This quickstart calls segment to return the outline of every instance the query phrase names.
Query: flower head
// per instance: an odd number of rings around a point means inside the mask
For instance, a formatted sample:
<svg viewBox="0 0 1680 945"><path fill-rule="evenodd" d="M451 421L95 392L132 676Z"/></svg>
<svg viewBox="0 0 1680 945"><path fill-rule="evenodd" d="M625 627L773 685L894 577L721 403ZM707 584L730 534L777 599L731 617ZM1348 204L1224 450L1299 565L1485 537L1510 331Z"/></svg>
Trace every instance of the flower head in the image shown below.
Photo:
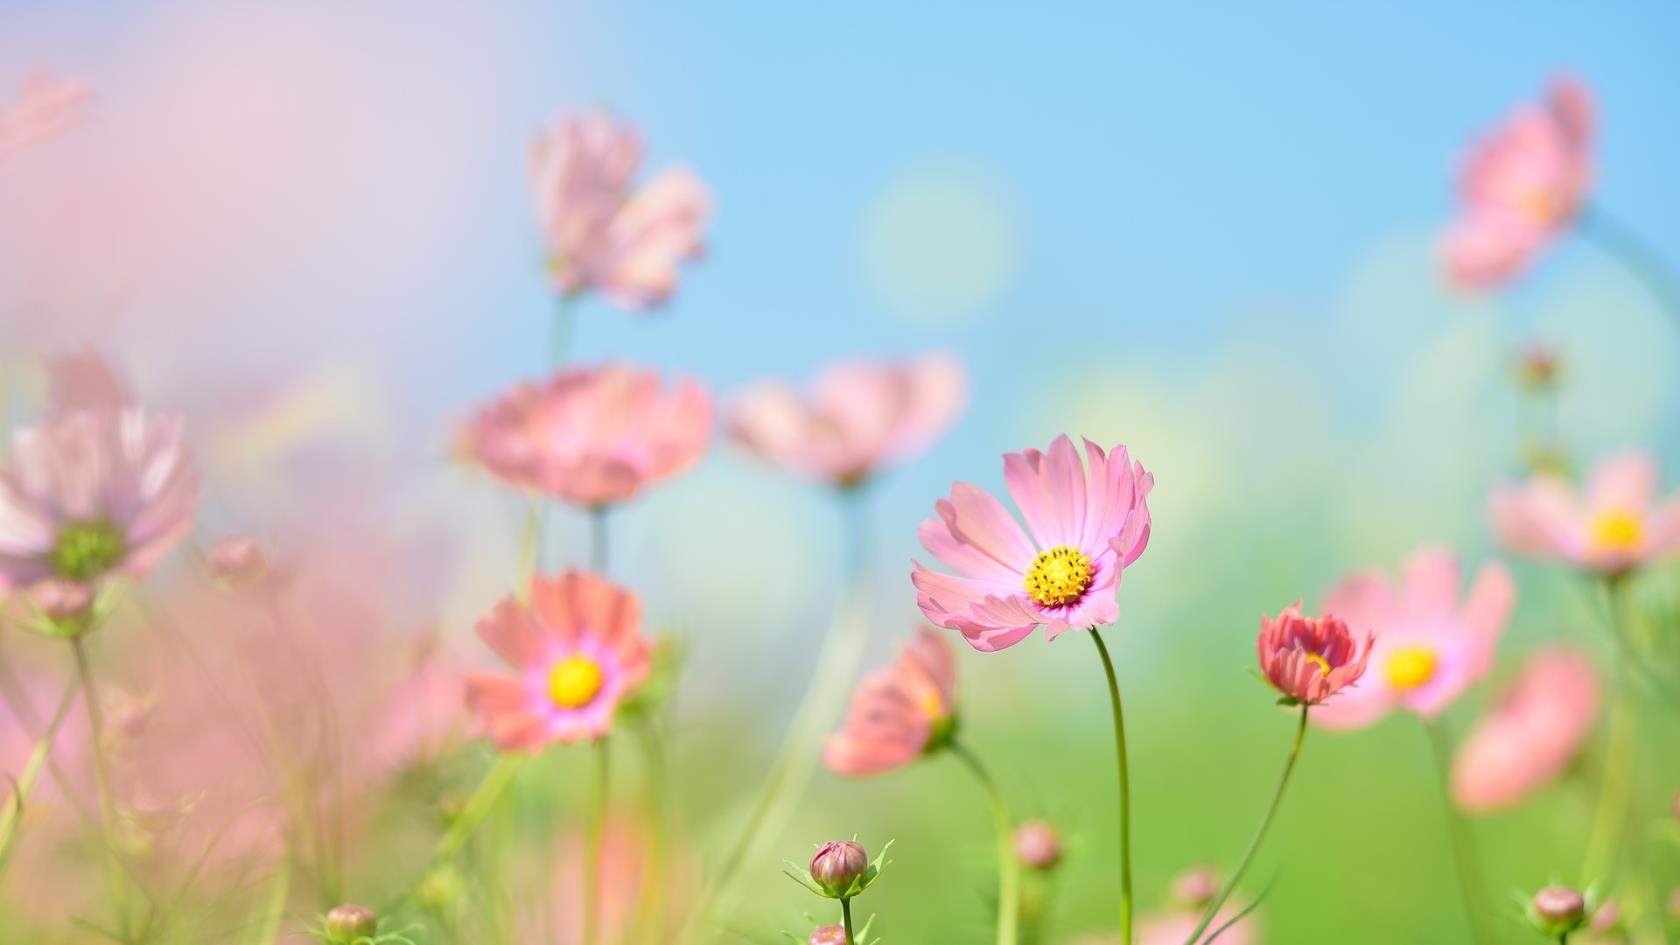
<svg viewBox="0 0 1680 945"><path fill-rule="evenodd" d="M770 462L840 486L858 484L885 465L920 453L952 423L965 398L965 377L960 363L948 355L933 354L905 362L848 362L832 365L818 376L807 394L801 395L780 382L765 382L739 395L729 427L735 439Z"/></svg>
<svg viewBox="0 0 1680 945"><path fill-rule="evenodd" d="M1521 273L1558 233L1572 222L1584 203L1592 175L1593 106L1584 86L1568 77L1555 80L1544 103L1524 105L1472 147L1459 181L1460 215L1443 237L1442 252L1446 272L1457 284L1483 289L1505 283Z"/></svg>
<svg viewBox="0 0 1680 945"><path fill-rule="evenodd" d="M909 763L946 743L956 725L954 700L955 666L950 646L933 631L920 627L911 642L902 649L897 663L869 674L854 693L851 708L840 730L828 738L823 757L828 768L838 774L856 776L877 774Z"/></svg>
<svg viewBox="0 0 1680 945"><path fill-rule="evenodd" d="M664 391L658 374L617 365L561 371L542 384L522 384L482 409L463 433L469 453L493 475L507 483L575 503L594 506L629 500L648 485L674 476L697 461L709 439L712 417L710 396L694 381L684 380Z"/></svg>
<svg viewBox="0 0 1680 945"><path fill-rule="evenodd" d="M1062 847L1060 834L1051 823L1041 820L1025 821L1017 827L1013 839L1016 856L1022 863L1036 870L1051 870L1061 862Z"/></svg>
<svg viewBox="0 0 1680 945"><path fill-rule="evenodd" d="M378 932L378 921L376 915L365 907L352 904L345 904L334 907L325 917L325 928L330 941L344 945L356 945L364 940L372 940Z"/></svg>
<svg viewBox="0 0 1680 945"><path fill-rule="evenodd" d="M924 547L955 574L934 571L916 563L912 576L921 610L933 624L961 632L972 647L988 653L1015 645L1042 624L1050 640L1070 628L1089 629L1118 619L1116 592L1122 570L1142 555L1151 533L1147 500L1154 478L1119 445L1109 454L1087 439L1084 464L1069 437L1055 439L1047 453L1032 449L1004 456L1004 473L1009 492L1027 522L1025 531L999 500L969 483L955 483L948 498L936 503L937 516L923 521L917 532Z"/></svg>
<svg viewBox="0 0 1680 945"><path fill-rule="evenodd" d="M863 848L854 841L840 840L823 843L811 860L810 875L815 882L832 896L838 897L864 876L869 864L869 858Z"/></svg>
<svg viewBox="0 0 1680 945"><path fill-rule="evenodd" d="M642 157L642 142L635 130L601 113L565 116L536 137L531 150L532 191L546 246L550 278L556 290L568 297L597 290L623 307L642 310L665 302L676 288L678 263L701 256L712 203L706 187L693 172L680 166L665 170L636 190L632 181Z"/></svg>
<svg viewBox="0 0 1680 945"><path fill-rule="evenodd" d="M1581 928L1586 924L1589 914L1589 905L1582 893L1572 888L1551 885L1536 892L1528 904L1527 913L1531 925L1542 934L1550 938L1564 936Z"/></svg>
<svg viewBox="0 0 1680 945"><path fill-rule="evenodd" d="M44 73L33 73L26 77L17 96L10 104L0 108L0 160L31 145L55 137L78 122L90 97L87 85L79 79L58 78Z"/></svg>
<svg viewBox="0 0 1680 945"><path fill-rule="evenodd" d="M467 703L497 746L502 749L536 751L555 741L568 743L603 735L610 729L617 703L649 674L649 643L639 633L640 605L634 595L594 575L573 570L552 580L532 579L529 605L509 597L478 623L479 636L516 671L513 675L477 674L467 680Z"/></svg>
<svg viewBox="0 0 1680 945"><path fill-rule="evenodd" d="M1680 493L1657 502L1658 470L1649 455L1627 452L1602 460L1591 472L1583 495L1558 476L1543 473L1520 485L1501 488L1493 494L1490 510L1494 530L1505 546L1518 553L1563 561L1583 569L1611 575L1629 571L1656 557L1680 551Z"/></svg>
<svg viewBox="0 0 1680 945"><path fill-rule="evenodd" d="M1514 583L1504 567L1493 563L1482 566L1463 601L1459 600L1460 566L1451 552L1427 548L1409 558L1398 586L1382 573L1365 572L1350 576L1325 595L1324 607L1340 615L1354 633L1374 636L1369 656L1370 670L1362 684L1313 715L1318 722L1335 727L1359 727L1372 724L1397 707L1431 719L1491 669L1495 645L1507 622L1514 600Z"/></svg>
<svg viewBox="0 0 1680 945"><path fill-rule="evenodd" d="M1342 620L1330 614L1316 619L1304 616L1298 603L1283 610L1277 618L1262 617L1257 649L1261 669L1268 680L1290 704L1318 705L1359 680L1364 673L1371 650L1371 637L1366 634L1363 644L1358 643Z"/></svg>
<svg viewBox="0 0 1680 945"><path fill-rule="evenodd" d="M1555 648L1540 651L1528 660L1515 682L1502 694L1490 712L1471 731L1460 748L1452 772L1453 795L1460 806L1468 810L1485 811L1508 807L1559 776L1577 755L1594 728L1602 689L1591 662L1571 649Z"/></svg>

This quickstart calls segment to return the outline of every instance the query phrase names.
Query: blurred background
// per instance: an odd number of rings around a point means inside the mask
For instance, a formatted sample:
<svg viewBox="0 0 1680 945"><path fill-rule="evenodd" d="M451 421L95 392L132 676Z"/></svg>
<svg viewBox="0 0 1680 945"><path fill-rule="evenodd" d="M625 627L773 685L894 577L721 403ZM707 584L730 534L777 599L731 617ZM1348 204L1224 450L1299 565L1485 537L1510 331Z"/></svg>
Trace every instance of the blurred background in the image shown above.
<svg viewBox="0 0 1680 945"><path fill-rule="evenodd" d="M556 113L603 106L643 131L651 169L683 161L708 181L717 202L706 261L687 268L673 303L648 317L587 301L576 324L576 358L631 361L698 378L723 396L765 376L802 381L832 358L952 350L970 371L971 403L951 434L870 492L877 592L870 664L886 660L919 618L908 577L917 524L957 478L1000 489L1002 453L1068 433L1126 445L1157 476L1151 549L1126 576L1116 642L1133 743L1139 894L1147 908L1186 865L1234 860L1270 791L1292 724L1250 674L1257 620L1365 565L1392 569L1417 545L1443 543L1475 563L1495 553L1483 516L1488 488L1521 472L1512 359L1531 340L1556 345L1568 368L1558 416L1565 445L1582 458L1637 445L1677 465L1677 332L1642 288L1595 248L1568 239L1511 292L1471 297L1444 284L1435 251L1465 144L1563 70L1581 77L1602 109L1597 197L1680 266L1678 7L1656 2L1257 6L866 4L831 10L754 2L724 8L602 3L12 2L0 9L0 90L38 69L85 78L94 95L82 126L0 164L0 332L19 420L40 383L31 362L91 343L130 371L146 403L183 413L207 476L200 532L316 541L373 528L407 543L415 625L437 626L476 665L494 665L470 628L512 584L523 511L500 490L450 461L451 432L476 404L542 369L551 308L525 170L530 136ZM643 594L652 622L688 640L691 663L676 702L679 819L694 850L718 850L742 820L804 686L838 589L840 521L830 495L743 455L721 436L699 470L651 493L615 521L615 576ZM1465 940L1427 744L1413 719L1397 717L1363 733L1315 732L1251 892L1279 879L1262 912L1266 942L1410 943ZM1021 812L1061 822L1074 840L1056 903L1054 942L1107 926L1114 911L1112 765L1103 681L1088 644L1070 639L960 657L965 729ZM895 841L894 868L868 901L889 944L989 939L990 821L955 762L942 759L863 783L820 774L730 922L763 942L819 904L779 875L780 861L836 835ZM1591 752L1580 774L1475 827L1498 899L1577 869L1596 783ZM1518 565L1519 601L1495 681L1541 640L1603 640L1588 590L1549 569ZM584 753L552 751L547 784L561 810L589 779ZM559 514L549 560L581 560L584 520ZM1467 727L1488 695L1484 686L1454 708L1449 725ZM1665 798L1676 767L1665 749L1648 788Z"/></svg>

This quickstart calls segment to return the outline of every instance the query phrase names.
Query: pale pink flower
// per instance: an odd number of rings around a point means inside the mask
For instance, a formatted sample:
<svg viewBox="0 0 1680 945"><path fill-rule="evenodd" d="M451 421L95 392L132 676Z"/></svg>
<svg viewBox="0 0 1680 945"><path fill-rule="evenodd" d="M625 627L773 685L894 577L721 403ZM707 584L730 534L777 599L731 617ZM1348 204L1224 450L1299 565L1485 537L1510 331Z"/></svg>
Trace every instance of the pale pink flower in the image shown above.
<svg viewBox="0 0 1680 945"><path fill-rule="evenodd" d="M845 945L846 939L844 926L840 924L830 924L815 928L811 933L808 939L808 945Z"/></svg>
<svg viewBox="0 0 1680 945"><path fill-rule="evenodd" d="M960 362L946 354L930 354L906 362L856 361L834 364L819 374L806 394L797 392L781 382L765 382L740 394L736 401L729 427L734 438L749 449L777 465L841 486L858 484L886 465L917 455L950 426L966 399L966 379Z"/></svg>
<svg viewBox="0 0 1680 945"><path fill-rule="evenodd" d="M1565 76L1555 81L1544 103L1524 105L1472 147L1459 181L1460 216L1448 229L1442 241L1442 257L1448 275L1458 284L1479 288L1499 285L1515 277L1564 229L1571 224L1584 204L1593 173L1593 106L1585 87Z"/></svg>
<svg viewBox="0 0 1680 945"><path fill-rule="evenodd" d="M896 663L867 675L853 695L850 710L839 731L830 736L824 750L825 765L835 773L854 777L877 774L912 762L950 736L955 723L954 701L955 665L950 646L933 631L919 627L912 641L903 648Z"/></svg>
<svg viewBox="0 0 1680 945"><path fill-rule="evenodd" d="M1277 618L1263 617L1256 645L1261 669L1271 684L1294 704L1318 705L1358 681L1365 672L1372 648L1370 634L1366 633L1362 642L1358 642L1341 619L1329 614L1319 618L1305 617L1298 603L1283 610Z"/></svg>
<svg viewBox="0 0 1680 945"><path fill-rule="evenodd" d="M1560 560L1584 569L1605 574L1619 574L1633 569L1652 559L1680 550L1680 493L1657 502L1658 474L1655 462L1647 453L1625 452L1602 460L1591 472L1583 495L1561 477L1542 473L1519 485L1502 487L1494 492L1490 506L1493 529L1505 546L1518 553Z"/></svg>
<svg viewBox="0 0 1680 945"><path fill-rule="evenodd" d="M59 135L77 123L89 98L88 86L80 79L60 78L38 72L27 76L14 102L0 109L0 160L27 147Z"/></svg>
<svg viewBox="0 0 1680 945"><path fill-rule="evenodd" d="M1147 500L1154 478L1119 445L1111 456L1086 439L1084 464L1069 437L1057 437L1046 454L1032 449L1004 456L1004 474L1009 492L1026 521L1025 531L999 499L966 482L953 485L949 498L936 503L937 516L923 521L917 531L923 546L956 575L934 571L915 563L912 576L921 610L933 624L961 632L972 647L987 653L1013 646L1042 624L1050 640L1069 629L1089 629L1116 621L1119 612L1116 595L1122 571L1143 553L1151 533Z"/></svg>
<svg viewBox="0 0 1680 945"><path fill-rule="evenodd" d="M634 595L592 574L572 570L552 580L532 579L528 605L509 596L477 624L480 637L515 670L515 675L476 674L467 679L467 703L497 746L506 751L537 751L553 742L574 742L607 734L619 702L650 674L649 643L640 633L640 603Z"/></svg>
<svg viewBox="0 0 1680 945"><path fill-rule="evenodd" d="M1600 703L1601 687L1592 663L1578 653L1561 647L1539 651L1528 660L1517 679L1500 697L1489 713L1473 728L1458 751L1452 774L1453 794L1459 805L1467 810L1490 811L1514 805L1530 793L1557 778L1577 756L1593 729Z"/></svg>
<svg viewBox="0 0 1680 945"><path fill-rule="evenodd" d="M1374 635L1369 657L1370 670L1361 683L1313 714L1316 721L1332 727L1359 727L1371 724L1397 708L1432 719L1491 669L1496 642L1508 619L1514 602L1515 586L1507 570L1496 562L1483 565L1465 597L1460 601L1461 572L1457 558L1443 549L1424 549L1408 559L1398 586L1382 573L1363 572L1347 578L1325 595L1323 608L1342 617L1353 633Z"/></svg>
<svg viewBox="0 0 1680 945"><path fill-rule="evenodd" d="M634 129L600 113L562 117L533 141L531 167L533 194L545 241L551 278L557 291L569 297L596 290L626 308L645 309L665 302L676 288L678 263L702 255L705 229L711 213L711 198L705 185L691 170L678 166L660 172L639 189L633 189L633 177L642 159L642 142Z"/></svg>
<svg viewBox="0 0 1680 945"><path fill-rule="evenodd" d="M697 382L684 379L665 391L657 373L616 365L567 369L540 384L521 384L481 410L462 434L467 450L486 470L506 483L582 505L595 506L628 500L648 485L674 476L697 462L710 437L712 414L711 398Z"/></svg>
<svg viewBox="0 0 1680 945"><path fill-rule="evenodd" d="M49 416L60 416L78 411L89 410L118 409L135 405L130 385L125 376L93 349L85 348L79 351L54 358L48 362L49 391L48 412Z"/></svg>

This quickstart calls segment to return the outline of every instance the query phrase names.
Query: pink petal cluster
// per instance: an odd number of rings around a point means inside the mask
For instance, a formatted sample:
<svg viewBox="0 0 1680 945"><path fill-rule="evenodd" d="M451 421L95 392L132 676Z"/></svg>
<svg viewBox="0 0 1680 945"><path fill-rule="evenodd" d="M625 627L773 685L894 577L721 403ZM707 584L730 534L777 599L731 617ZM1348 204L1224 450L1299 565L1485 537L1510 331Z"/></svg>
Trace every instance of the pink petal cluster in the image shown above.
<svg viewBox="0 0 1680 945"><path fill-rule="evenodd" d="M906 362L858 361L834 364L819 374L805 395L780 382L765 382L740 394L733 408L730 429L736 441L777 465L838 485L856 485L887 464L918 455L951 425L966 399L966 378L960 362L947 354L930 354Z"/></svg>
<svg viewBox="0 0 1680 945"><path fill-rule="evenodd" d="M1324 596L1324 608L1341 616L1354 633L1374 636L1369 655L1370 670L1362 683L1314 714L1315 720L1327 726L1349 728L1371 725L1395 709L1404 709L1432 719L1491 669L1495 647L1514 605L1515 586L1507 570L1496 562L1483 565L1465 597L1460 601L1461 573L1457 558L1443 549L1425 549L1414 554L1406 563L1398 586L1380 572L1363 572L1348 577Z"/></svg>
<svg viewBox="0 0 1680 945"><path fill-rule="evenodd" d="M852 697L851 708L840 730L829 737L824 750L824 763L834 773L849 776L875 775L909 763L922 756L939 734L948 733L954 722L955 662L949 645L934 631L919 627L912 641L903 648L896 663L867 675Z"/></svg>
<svg viewBox="0 0 1680 945"><path fill-rule="evenodd" d="M77 123L90 96L87 85L79 79L59 78L43 73L33 73L26 78L17 97L0 111L0 160L27 147L57 136Z"/></svg>
<svg viewBox="0 0 1680 945"><path fill-rule="evenodd" d="M650 674L650 644L640 633L641 604L634 595L593 574L571 570L552 580L532 579L528 604L509 596L477 624L478 635L515 671L512 675L477 674L467 677L467 704L493 742L504 751L537 751L554 742L570 743L607 734L619 702ZM591 684L578 691L576 701L557 696L555 676L569 665L594 675Z"/></svg>
<svg viewBox="0 0 1680 945"><path fill-rule="evenodd" d="M1114 622L1119 614L1116 593L1122 571L1144 552L1151 532L1147 497L1153 486L1153 476L1131 460L1125 446L1116 446L1110 455L1086 439L1084 464L1070 438L1062 435L1045 454L1033 448L1003 457L1007 489L1026 522L1025 530L998 499L971 484L958 482L936 506L937 516L921 522L917 532L924 547L955 574L939 572L915 563L912 579L923 614L935 625L959 631L974 648L988 653L1013 646L1042 624L1050 640L1070 628L1087 629Z"/></svg>
<svg viewBox="0 0 1680 945"><path fill-rule="evenodd" d="M1519 553L1562 561L1582 569L1607 574L1627 572L1657 557L1680 551L1680 493L1657 501L1658 475L1655 461L1647 454L1628 452L1606 458L1592 470L1583 494L1559 476L1541 473L1521 485L1501 487L1492 495L1490 510L1493 529L1507 548Z"/></svg>
<svg viewBox="0 0 1680 945"><path fill-rule="evenodd" d="M711 213L711 197L703 182L686 167L667 168L636 190L632 180L642 160L643 143L635 130L603 113L564 116L535 138L532 149L530 168L534 202L543 231L551 279L556 290L569 297L596 290L626 308L645 309L665 302L675 290L679 262L700 257L704 247L704 231Z"/></svg>
<svg viewBox="0 0 1680 945"><path fill-rule="evenodd" d="M1488 714L1476 724L1458 751L1452 774L1453 797L1466 810L1490 811L1508 807L1557 778L1577 756L1593 730L1601 700L1601 685L1592 663L1578 652L1559 647L1540 651L1529 658L1517 679L1504 691Z"/></svg>
<svg viewBox="0 0 1680 945"><path fill-rule="evenodd" d="M1318 705L1358 681L1365 672L1372 648L1370 635L1366 634L1363 644L1356 642L1343 621L1328 614L1319 618L1305 617L1298 603L1283 610L1277 618L1262 617L1257 649L1261 670L1273 686L1295 704Z"/></svg>
<svg viewBox="0 0 1680 945"><path fill-rule="evenodd" d="M671 477L693 465L705 450L712 428L711 396L695 381L683 379L667 391L656 372L617 365L565 369L541 384L521 384L480 410L463 432L464 449L491 474L507 483L577 504L595 506L628 500L649 485Z"/></svg>
<svg viewBox="0 0 1680 945"><path fill-rule="evenodd" d="M1457 284L1478 288L1497 286L1519 275L1559 232L1571 224L1585 202L1593 171L1594 108L1587 90L1575 79L1565 77L1555 80L1544 103L1524 105L1472 147L1459 181L1460 215L1443 237L1442 254L1447 273Z"/></svg>

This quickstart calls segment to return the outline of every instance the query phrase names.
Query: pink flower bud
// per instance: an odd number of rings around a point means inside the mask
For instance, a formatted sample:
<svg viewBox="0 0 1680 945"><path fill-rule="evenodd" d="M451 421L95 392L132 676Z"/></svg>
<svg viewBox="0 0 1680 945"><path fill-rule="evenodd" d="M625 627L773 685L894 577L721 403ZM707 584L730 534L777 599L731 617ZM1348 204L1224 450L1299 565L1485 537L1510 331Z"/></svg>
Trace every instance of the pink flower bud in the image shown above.
<svg viewBox="0 0 1680 945"><path fill-rule="evenodd" d="M846 941L844 927L840 924L832 924L819 927L812 931L808 940L808 945L845 945Z"/></svg>
<svg viewBox="0 0 1680 945"><path fill-rule="evenodd" d="M828 894L837 898L846 897L853 884L863 876L868 868L868 856L860 845L852 841L841 840L827 842L821 846L811 861L810 872L812 879Z"/></svg>
<svg viewBox="0 0 1680 945"><path fill-rule="evenodd" d="M242 537L223 539L212 550L209 559L210 568L215 577L230 584L244 584L262 575L266 570L266 563L260 547L254 539Z"/></svg>
<svg viewBox="0 0 1680 945"><path fill-rule="evenodd" d="M1040 820L1023 822L1015 831L1014 842L1016 855L1025 865L1038 870L1048 870L1060 863L1062 852L1059 834L1050 823Z"/></svg>
<svg viewBox="0 0 1680 945"><path fill-rule="evenodd" d="M1528 908L1529 918L1532 925L1543 934L1555 937L1577 930L1585 924L1587 907L1583 895L1575 889L1559 886L1545 887L1535 894Z"/></svg>
<svg viewBox="0 0 1680 945"><path fill-rule="evenodd" d="M374 913L365 907L351 904L343 904L332 909L328 914L325 921L327 934L335 945L355 945L365 940L371 940L377 935L378 921Z"/></svg>
<svg viewBox="0 0 1680 945"><path fill-rule="evenodd" d="M1176 877L1172 887L1173 898L1177 901L1198 910L1206 907L1218 893L1219 885L1219 877L1213 869L1206 867L1198 867L1187 870Z"/></svg>

